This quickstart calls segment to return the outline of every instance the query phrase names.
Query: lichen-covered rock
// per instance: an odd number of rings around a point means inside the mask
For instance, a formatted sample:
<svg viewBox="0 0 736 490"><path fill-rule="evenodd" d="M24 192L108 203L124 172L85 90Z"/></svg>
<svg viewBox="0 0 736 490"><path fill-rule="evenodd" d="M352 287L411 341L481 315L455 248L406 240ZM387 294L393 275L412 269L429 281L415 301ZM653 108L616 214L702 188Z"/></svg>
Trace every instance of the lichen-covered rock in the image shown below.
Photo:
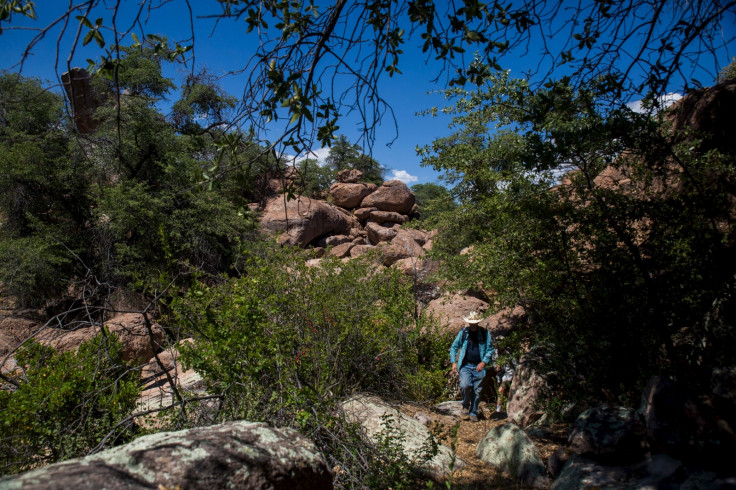
<svg viewBox="0 0 736 490"><path fill-rule="evenodd" d="M537 368L547 353L545 346L535 346L521 358L514 375L511 385L507 406L507 411L509 418L523 428L527 427L542 417L545 411L540 407L542 398L549 392L549 386L545 378L541 376Z"/></svg>
<svg viewBox="0 0 736 490"><path fill-rule="evenodd" d="M404 435L401 445L406 455L416 455L431 436L427 428L420 422L400 412L379 398L364 396L357 396L348 400L341 405L347 419L360 424L369 439L376 442L378 434L385 430L384 421L387 417L393 425ZM465 463L458 458L454 457L450 449L440 443L438 452L426 465L427 470L433 475L441 478L449 475L454 461L454 469L464 468Z"/></svg>
<svg viewBox="0 0 736 490"><path fill-rule="evenodd" d="M303 196L298 196L294 199L286 200L283 195L268 200L260 220L262 228L267 232L276 233L283 233L279 241L283 244L305 246L313 240L330 233L341 234L348 234L353 225L350 217L343 213L337 207L323 201L309 199Z"/></svg>
<svg viewBox="0 0 736 490"><path fill-rule="evenodd" d="M624 407L613 407L606 405L601 405L586 410L579 415L572 428L568 440L571 450L586 457L612 464L629 464L643 460L647 450L646 439L646 430L636 410Z"/></svg>
<svg viewBox="0 0 736 490"><path fill-rule="evenodd" d="M290 488L297 489L332 489L332 478L324 459L312 442L291 428L269 428L266 424L241 421L235 421L219 425L172 432L165 432L144 436L128 444L86 457L55 464L0 481L0 488L45 489L142 489L173 488L209 490L223 488L258 489Z"/></svg>
<svg viewBox="0 0 736 490"><path fill-rule="evenodd" d="M361 205L364 207L375 207L383 211L389 211L404 214L409 214L415 202L415 196L407 186L402 181L395 180L385 182L374 192L364 198Z"/></svg>
<svg viewBox="0 0 736 490"><path fill-rule="evenodd" d="M524 486L534 488L547 488L549 484L545 465L537 453L536 447L532 440L517 425L510 423L506 423L490 430L479 443L476 450L476 456L480 459L487 462L496 467L509 472L512 476L520 481Z"/></svg>

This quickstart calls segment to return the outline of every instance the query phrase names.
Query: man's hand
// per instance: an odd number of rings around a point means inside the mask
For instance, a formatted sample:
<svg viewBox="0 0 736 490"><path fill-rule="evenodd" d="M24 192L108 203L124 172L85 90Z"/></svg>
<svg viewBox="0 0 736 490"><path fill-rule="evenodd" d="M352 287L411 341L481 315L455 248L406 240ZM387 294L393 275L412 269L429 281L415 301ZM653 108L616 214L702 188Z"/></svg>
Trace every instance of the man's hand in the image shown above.
<svg viewBox="0 0 736 490"><path fill-rule="evenodd" d="M452 363L452 372L453 374L457 374L458 372L457 367L457 363Z"/></svg>
<svg viewBox="0 0 736 490"><path fill-rule="evenodd" d="M477 372L480 372L485 368L486 364L486 363L481 361L477 366L476 369Z"/></svg>

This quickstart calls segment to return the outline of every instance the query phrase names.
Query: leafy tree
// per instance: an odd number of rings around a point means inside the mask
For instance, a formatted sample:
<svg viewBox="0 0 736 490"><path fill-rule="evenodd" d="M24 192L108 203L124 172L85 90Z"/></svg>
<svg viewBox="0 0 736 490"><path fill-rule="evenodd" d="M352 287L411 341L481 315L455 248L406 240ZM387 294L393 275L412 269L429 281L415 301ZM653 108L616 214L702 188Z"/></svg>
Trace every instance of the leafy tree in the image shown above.
<svg viewBox="0 0 736 490"><path fill-rule="evenodd" d="M416 202L419 207L422 221L428 222L432 222L438 215L451 212L457 207L451 192L446 187L432 183L426 184L416 184L411 187L412 192L415 194Z"/></svg>
<svg viewBox="0 0 736 490"><path fill-rule="evenodd" d="M305 159L297 164L298 174L296 184L296 188L299 194L312 198L324 198L326 193L334 179L334 173L328 166L320 166L317 160L311 159Z"/></svg>
<svg viewBox="0 0 736 490"><path fill-rule="evenodd" d="M370 182L380 185L383 181L383 174L385 169L376 161L371 157L362 153L360 147L355 144L350 144L345 135L340 135L330 148L330 152L326 159L327 165L336 173L342 170L349 169L356 169L363 172L363 181Z"/></svg>
<svg viewBox="0 0 736 490"><path fill-rule="evenodd" d="M434 250L448 260L448 274L464 285L496 292L501 306L523 305L528 312L529 324L516 333L516 346L547 342L555 351L547 368L556 373L565 397L619 403L635 403L644 384L654 373L667 372L704 391L713 367L733 365L734 357L718 346L734 341L732 284L736 270L724 264L732 250L728 238L733 232L728 187L720 183L733 176L733 154L693 152L693 139L679 143L670 136L662 119L620 110L601 111L598 100L608 94L606 79L579 91L562 82L534 91L526 80L512 80L502 73L488 75L487 84L475 91L451 90L457 105L448 109L460 130L424 149L425 163L448 172L462 203L444 223L443 232ZM473 254L459 256L456 251L473 244Z"/></svg>
<svg viewBox="0 0 736 490"><path fill-rule="evenodd" d="M173 105L173 119L176 126L184 133L198 133L222 124L228 111L233 109L236 104L236 99L226 94L217 86L212 77L205 72L195 75L188 75L183 90L182 98ZM206 128L202 127L198 120L205 120L208 124Z"/></svg>
<svg viewBox="0 0 736 490"><path fill-rule="evenodd" d="M724 67L719 73L717 78L717 82L722 82L728 80L736 79L736 58L733 58L730 64Z"/></svg>
<svg viewBox="0 0 736 490"><path fill-rule="evenodd" d="M2 141L0 211L6 218L0 229L0 281L6 294L18 298L20 304L41 306L65 292L84 288L87 281L104 296L113 288L137 283L139 288L149 279L175 275L192 267L214 274L229 270L245 237L254 229L255 223L247 205L257 186L262 151L239 134L212 130L206 134L181 134L158 110L154 104L174 85L161 75L161 59L153 49L129 49L123 52L121 75L117 82L98 78L96 85L106 103L94 114L101 126L81 144L74 144L72 129L64 118L62 98L43 89L39 82L6 73L1 80ZM198 110L204 107L202 98L185 102ZM210 103L214 118L217 103L229 105L229 98ZM93 294L86 297L92 304L105 301Z"/></svg>
<svg viewBox="0 0 736 490"><path fill-rule="evenodd" d="M70 129L63 117L63 101L60 96L44 89L38 80L28 79L12 74L5 73L0 76L0 215L2 219L0 226L0 282L5 293L16 297L21 305L37 306L47 295L57 295L65 286L65 279L78 270L70 252L81 253L85 242L81 232L90 217L89 181L84 177L90 167L71 151Z"/></svg>

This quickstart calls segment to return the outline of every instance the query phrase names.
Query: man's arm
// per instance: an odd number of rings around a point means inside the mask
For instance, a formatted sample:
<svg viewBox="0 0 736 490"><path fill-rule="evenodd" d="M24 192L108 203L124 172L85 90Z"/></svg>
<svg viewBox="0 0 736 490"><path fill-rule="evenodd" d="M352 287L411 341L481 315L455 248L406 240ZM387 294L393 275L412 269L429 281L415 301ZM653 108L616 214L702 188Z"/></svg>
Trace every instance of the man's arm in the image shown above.
<svg viewBox="0 0 736 490"><path fill-rule="evenodd" d="M490 332L486 329L485 336L485 353L482 362L484 365L490 363L492 358L494 358L493 354L494 354L495 350L492 344Z"/></svg>
<svg viewBox="0 0 736 490"><path fill-rule="evenodd" d="M452 364L452 371L457 374L457 353L461 346L461 342L463 330L462 328L458 333L451 346L450 351L450 361Z"/></svg>

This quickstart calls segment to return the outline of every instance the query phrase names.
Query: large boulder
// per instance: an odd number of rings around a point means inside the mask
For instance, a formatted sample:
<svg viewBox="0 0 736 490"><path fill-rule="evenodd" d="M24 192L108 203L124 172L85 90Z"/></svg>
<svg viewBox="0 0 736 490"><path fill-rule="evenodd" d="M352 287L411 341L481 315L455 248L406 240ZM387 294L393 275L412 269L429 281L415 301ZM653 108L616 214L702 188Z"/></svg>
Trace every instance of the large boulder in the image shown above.
<svg viewBox="0 0 736 490"><path fill-rule="evenodd" d="M186 392L191 396L195 395L200 396L207 395L205 384L201 375L192 369L185 370L180 361L179 347L185 343L192 343L193 339L185 339L166 349L157 355L160 365L155 358L143 367L141 374L143 386L136 403L136 412L143 413L173 406L178 400L174 388L180 393ZM217 404L217 400L204 401L199 407L192 403L188 407L188 414L191 419L201 421L206 415L209 424L214 417L209 417ZM157 412L136 417L136 424L145 427L161 427L161 420L156 417Z"/></svg>
<svg viewBox="0 0 736 490"><path fill-rule="evenodd" d="M305 246L313 240L330 233L341 234L348 234L353 225L350 217L342 212L336 207L323 201L309 199L303 196L298 196L294 199L288 200L283 196L278 196L267 201L266 205L260 219L261 225L266 232L277 233L283 233L279 241L283 244Z"/></svg>
<svg viewBox="0 0 736 490"><path fill-rule="evenodd" d="M343 258L349 256L351 249L356 245L351 242L347 242L336 246L330 250L329 255L335 256L339 258Z"/></svg>
<svg viewBox="0 0 736 490"><path fill-rule="evenodd" d="M377 442L379 436L388 429L384 426L389 423L404 435L403 440L398 440L407 456L416 456L432 435L422 423L400 412L379 398L364 396L355 396L341 405L347 419L353 422L359 423L371 441ZM426 464L426 469L436 477L442 478L450 475L454 464L455 470L464 467L465 463L461 460L454 457L451 450L445 446L440 444L438 453Z"/></svg>
<svg viewBox="0 0 736 490"><path fill-rule="evenodd" d="M22 343L30 338L41 329L42 324L35 320L19 316L9 315L4 317L0 318L0 361Z"/></svg>
<svg viewBox="0 0 736 490"><path fill-rule="evenodd" d="M329 190L329 195L333 204L342 208L351 209L359 207L363 199L377 189L376 184L352 183L347 183L337 182L332 184Z"/></svg>
<svg viewBox="0 0 736 490"><path fill-rule="evenodd" d="M367 208L365 207L361 207L363 208L358 208L353 210L353 213L355 217L359 220L364 221L369 219L371 214L371 212L379 210L377 208L373 208L371 207Z"/></svg>
<svg viewBox="0 0 736 490"><path fill-rule="evenodd" d="M486 327L491 331L493 338L495 338L500 335L506 336L514 330L517 326L526 316L526 312L523 307L517 305L513 308L505 308L490 316L486 320Z"/></svg>
<svg viewBox="0 0 736 490"><path fill-rule="evenodd" d="M401 259L393 264L395 268L418 282L421 282L439 270L439 262L431 259L425 259L413 257Z"/></svg>
<svg viewBox="0 0 736 490"><path fill-rule="evenodd" d="M117 336L122 345L122 357L124 361L129 361L135 364L142 364L147 362L153 357L154 353L160 351L163 345L164 333L163 328L155 322L149 320L150 329L149 333L144 316L138 313L126 313L115 317L104 323L107 331ZM41 342L62 351L76 350L82 343L94 337L100 333L100 326L93 325L73 330L46 329L35 338Z"/></svg>
<svg viewBox="0 0 736 490"><path fill-rule="evenodd" d="M463 316L467 316L470 311L485 311L488 307L488 303L482 300L472 296L459 294L447 294L429 302L426 308L426 312L435 316L439 321L442 327L446 330L456 334L464 324ZM488 328L488 322L485 318L479 325L484 328Z"/></svg>
<svg viewBox="0 0 736 490"><path fill-rule="evenodd" d="M369 222L365 225L365 229L368 238L373 245L377 244L381 242L387 242L394 238L397 234L398 230L392 227L386 226L373 222Z"/></svg>
<svg viewBox="0 0 736 490"><path fill-rule="evenodd" d="M655 448L674 457L717 469L732 469L732 455L736 453L736 438L734 434L736 426L736 410L732 401L718 394L703 394L696 396L690 393L687 387L662 376L654 376L649 382L643 393L639 411L644 421L650 441Z"/></svg>
<svg viewBox="0 0 736 490"><path fill-rule="evenodd" d="M363 176L363 172L357 169L345 169L340 171L336 174L336 178L337 182L342 183L357 183L361 180Z"/></svg>
<svg viewBox="0 0 736 490"><path fill-rule="evenodd" d="M693 478L682 467L681 462L665 455L655 455L637 464L624 466L608 465L574 454L567 462L559 475L551 485L550 490L609 489L649 489L690 488L695 489L704 488L729 488L709 485L716 481L715 475L711 474L707 484L703 486L696 485L690 486L684 482Z"/></svg>
<svg viewBox="0 0 736 490"><path fill-rule="evenodd" d="M547 353L545 346L537 346L522 356L516 369L511 385L507 406L507 413L510 419L523 428L527 427L541 418L545 414L540 403L549 392L549 386L545 378L539 373L539 365L544 362L544 358Z"/></svg>
<svg viewBox="0 0 736 490"><path fill-rule="evenodd" d="M424 246L428 240L428 233L424 231L416 229L410 228L402 229L402 231L410 235L420 246Z"/></svg>
<svg viewBox="0 0 736 490"><path fill-rule="evenodd" d="M324 459L314 444L295 430L288 428L270 428L266 424L243 421L232 421L224 424L172 432L164 432L141 437L130 443L83 458L66 461L11 477L0 481L1 488L45 489L123 489L180 488L209 490L219 488L259 489L289 488L300 489L332 489L332 477Z"/></svg>
<svg viewBox="0 0 736 490"><path fill-rule="evenodd" d="M381 244L377 247L376 247L379 252L379 257L381 264L387 267L391 266L400 260L410 258L412 258L411 252L402 246L391 243L387 244Z"/></svg>
<svg viewBox="0 0 736 490"><path fill-rule="evenodd" d="M572 428L568 440L571 450L576 453L601 462L611 464L627 464L642 461L648 449L646 441L646 430L637 412L630 408L601 405L586 410L579 415Z"/></svg>
<svg viewBox="0 0 736 490"><path fill-rule="evenodd" d="M350 250L350 257L355 258L365 254L375 249L376 248L370 245L364 244L362 245L354 245Z"/></svg>
<svg viewBox="0 0 736 490"><path fill-rule="evenodd" d="M393 223L404 224L408 219L408 217L402 214L394 212L388 211L374 210L369 213L368 219L373 222L381 224L386 222Z"/></svg>
<svg viewBox="0 0 736 490"><path fill-rule="evenodd" d="M489 463L493 466L509 472L512 476L520 481L525 487L536 488L546 488L550 485L547 475L546 466L538 454L535 444L522 430L512 423L506 423L490 430L479 443L476 450L476 456L480 459Z"/></svg>
<svg viewBox="0 0 736 490"><path fill-rule="evenodd" d="M404 214L409 214L415 202L415 196L407 186L403 182L396 180L385 182L374 192L362 200L362 207L375 207L383 211L389 211Z"/></svg>
<svg viewBox="0 0 736 490"><path fill-rule="evenodd" d="M391 239L391 245L402 248L406 253L408 257L417 258L425 255L425 252L421 245L416 242L413 235L407 231L399 228L395 237Z"/></svg>
<svg viewBox="0 0 736 490"><path fill-rule="evenodd" d="M711 87L700 89L692 92L675 103L668 110L667 118L672 120L672 130L676 140L682 140L688 138L693 138L693 134L685 129L690 129L696 132L695 136L703 139L698 143L700 152L716 149L725 154L733 154L736 150L736 142L733 137L736 132L736 120L733 116L736 112L736 80L730 79Z"/></svg>

